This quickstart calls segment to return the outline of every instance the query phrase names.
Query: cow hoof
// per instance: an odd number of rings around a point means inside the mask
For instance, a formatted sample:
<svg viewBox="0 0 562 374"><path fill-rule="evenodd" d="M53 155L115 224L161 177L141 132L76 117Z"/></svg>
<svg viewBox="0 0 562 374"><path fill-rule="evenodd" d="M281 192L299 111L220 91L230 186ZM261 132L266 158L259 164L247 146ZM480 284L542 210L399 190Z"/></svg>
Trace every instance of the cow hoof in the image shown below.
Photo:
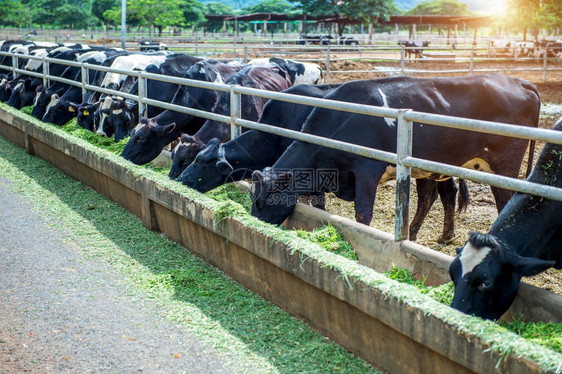
<svg viewBox="0 0 562 374"><path fill-rule="evenodd" d="M437 242L440 244L444 244L445 245L451 243L453 241L453 237L445 237L442 235L438 238Z"/></svg>

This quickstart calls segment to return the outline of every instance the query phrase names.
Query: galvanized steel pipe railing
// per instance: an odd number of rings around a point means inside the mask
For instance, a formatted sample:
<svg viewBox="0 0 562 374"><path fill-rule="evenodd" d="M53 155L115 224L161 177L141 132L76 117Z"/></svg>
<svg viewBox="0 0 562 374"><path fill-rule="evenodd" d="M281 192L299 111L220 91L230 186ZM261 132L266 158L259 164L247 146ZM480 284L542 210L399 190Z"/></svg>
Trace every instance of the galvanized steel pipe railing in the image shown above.
<svg viewBox="0 0 562 374"><path fill-rule="evenodd" d="M52 80L79 86L84 90L90 90L118 96L139 102L139 115L144 114L147 105L163 108L230 124L233 137L239 136L242 127L258 130L343 151L393 164L397 166L397 186L395 240L401 240L408 237L408 210L410 190L411 167L441 174L449 175L477 182L552 199L562 201L562 189L506 177L411 157L413 122L418 123L520 138L562 144L562 132L523 126L416 112L411 110L376 107L368 105L301 96L237 86L198 81L182 78L105 67L98 65L35 57L45 64L56 63L80 67L82 76L80 82L48 75L48 68L42 73L34 73L17 68L17 58L13 59L12 71L41 77L45 80ZM398 120L397 139L399 145L396 154L286 129L242 119L240 109L242 94L364 115L394 118ZM148 79L228 92L231 100L231 112L229 116L184 107L148 98L146 90L146 83ZM88 83L87 76L89 68L110 73L138 76L140 94L136 95L94 86ZM14 55L0 51L1 55ZM400 54L404 53L403 47Z"/></svg>

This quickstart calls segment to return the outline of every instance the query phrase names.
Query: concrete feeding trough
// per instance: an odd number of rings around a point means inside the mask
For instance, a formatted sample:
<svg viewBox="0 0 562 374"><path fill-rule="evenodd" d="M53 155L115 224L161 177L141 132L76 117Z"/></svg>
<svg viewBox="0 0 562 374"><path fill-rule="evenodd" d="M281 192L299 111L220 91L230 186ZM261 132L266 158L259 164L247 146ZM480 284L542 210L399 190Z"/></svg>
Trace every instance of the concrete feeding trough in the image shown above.
<svg viewBox="0 0 562 374"><path fill-rule="evenodd" d="M464 315L421 294L412 286L390 280L369 267L326 251L315 244L299 238L292 232L264 223L248 215L229 214L230 204L215 201L164 176L138 166L51 126L2 105L0 109L0 135L22 147L29 153L48 161L73 178L84 182L141 218L145 227L160 231L255 292L305 321L324 334L385 372L416 373L494 373L538 373L559 371L562 355L527 341L491 322ZM300 205L286 225L315 227L327 220L338 227L357 249L361 262L387 270L393 263L430 276L437 284L450 259L410 242L394 242L390 235L356 223ZM532 299L533 308L537 308L542 302Z"/></svg>

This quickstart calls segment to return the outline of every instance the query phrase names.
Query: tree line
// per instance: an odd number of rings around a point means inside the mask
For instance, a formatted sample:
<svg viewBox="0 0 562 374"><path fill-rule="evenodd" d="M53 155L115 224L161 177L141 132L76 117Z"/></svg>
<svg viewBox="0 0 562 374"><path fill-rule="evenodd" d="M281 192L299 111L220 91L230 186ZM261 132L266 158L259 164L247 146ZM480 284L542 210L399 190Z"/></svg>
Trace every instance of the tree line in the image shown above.
<svg viewBox="0 0 562 374"><path fill-rule="evenodd" d="M127 0L127 25L129 29L138 28L157 30L159 34L165 29L179 30L189 28L195 28L207 24L205 14L218 14L285 13L291 15L305 14L314 16L329 15L341 20L338 24L338 30L345 25L345 19L351 19L366 25L376 24L396 14L435 15L452 15L457 16L476 15L468 10L467 5L456 0L434 0L424 1L408 11L400 11L393 0L265 0L236 10L220 1L202 2L195 0ZM4 27L87 29L103 27L119 29L121 24L121 0L0 0L0 24ZM540 29L554 30L562 26L562 0L505 0L505 12L497 19L502 26L515 32L530 33L537 37ZM216 29L223 25L209 25Z"/></svg>

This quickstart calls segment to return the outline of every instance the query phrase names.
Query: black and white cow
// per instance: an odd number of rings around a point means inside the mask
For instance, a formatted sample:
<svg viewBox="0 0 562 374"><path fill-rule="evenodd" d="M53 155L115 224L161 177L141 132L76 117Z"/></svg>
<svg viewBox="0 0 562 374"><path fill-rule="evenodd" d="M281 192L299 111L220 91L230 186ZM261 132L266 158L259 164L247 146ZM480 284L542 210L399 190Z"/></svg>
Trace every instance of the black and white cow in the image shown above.
<svg viewBox="0 0 562 374"><path fill-rule="evenodd" d="M203 118L183 113L179 113L172 110L166 110L151 119L142 118L120 156L134 163L140 165L150 162L158 156L164 147L184 133L193 134L199 130L205 121ZM205 60L195 63L185 74L183 78L216 83L223 83L246 66L238 61L226 63L215 60ZM205 111L211 111L217 102L219 95L218 91L183 85L177 90L172 101L172 104Z"/></svg>
<svg viewBox="0 0 562 374"><path fill-rule="evenodd" d="M500 75L480 75L470 77L421 79L401 77L349 82L328 94L324 98L367 105L395 108L410 108L416 111L537 127L540 104L539 94L532 84L523 80ZM391 177L386 172L391 170L388 163L370 159L300 141L294 141L271 168L253 172L252 201L252 214L268 223L281 224L293 210L299 195L310 192L333 192L342 199L355 202L355 214L357 221L366 224L371 222L378 183ZM433 161L456 165L513 177L517 177L528 142L524 140L414 123L413 136L413 156ZM396 152L396 120L317 108L312 111L303 127L303 132L390 152ZM302 169L317 170L329 170L339 179L332 185L302 186L294 187L295 172ZM492 187L498 211L506 204L512 192ZM412 171L413 178L442 178L431 173Z"/></svg>
<svg viewBox="0 0 562 374"><path fill-rule="evenodd" d="M227 80L225 84L236 85L258 89L273 91L281 91L290 87L292 83L287 72L276 64L267 66L255 65L249 65L244 68ZM189 136L185 139L183 147L187 150L186 154L187 164L193 162L198 153L205 148L207 144L211 139L216 138L221 142L229 140L231 132L230 125L222 122L211 120L207 120L201 128L193 136ZM241 104L241 112L242 118L254 121L258 120L262 113L263 107L268 100L264 98L255 96L242 95ZM212 111L216 114L226 115L230 115L230 92L221 92L217 101Z"/></svg>
<svg viewBox="0 0 562 374"><path fill-rule="evenodd" d="M493 320L500 318L509 308L516 296L522 277L535 275L551 267L562 269L562 202L520 193L516 193L505 206L487 234L472 232L464 247L457 249L458 254L450 265L449 272L455 286L455 290L452 307L465 313ZM547 143L542 151L532 172L527 180L531 182L562 188L562 145ZM562 131L562 118L554 125L554 130Z"/></svg>
<svg viewBox="0 0 562 374"><path fill-rule="evenodd" d="M129 135L130 130L139 122L138 111L138 102L130 100L116 100L111 103L110 108L102 110L107 116L107 125L113 129L115 138L115 143ZM148 73L179 77L183 77L186 71L202 59L180 53L175 53L167 56L164 62L158 65L152 64L146 67L145 71ZM171 102L179 86L178 84L149 79L147 82L146 94L149 99L167 102ZM148 105L145 115L149 117L154 117L164 111L164 109ZM138 95L138 82L135 82L129 93L134 95Z"/></svg>
<svg viewBox="0 0 562 374"><path fill-rule="evenodd" d="M430 42L428 41L399 41L398 44L405 47L405 58L411 59L411 55L414 55L414 58L418 59L423 57L423 48L425 48L429 46Z"/></svg>

